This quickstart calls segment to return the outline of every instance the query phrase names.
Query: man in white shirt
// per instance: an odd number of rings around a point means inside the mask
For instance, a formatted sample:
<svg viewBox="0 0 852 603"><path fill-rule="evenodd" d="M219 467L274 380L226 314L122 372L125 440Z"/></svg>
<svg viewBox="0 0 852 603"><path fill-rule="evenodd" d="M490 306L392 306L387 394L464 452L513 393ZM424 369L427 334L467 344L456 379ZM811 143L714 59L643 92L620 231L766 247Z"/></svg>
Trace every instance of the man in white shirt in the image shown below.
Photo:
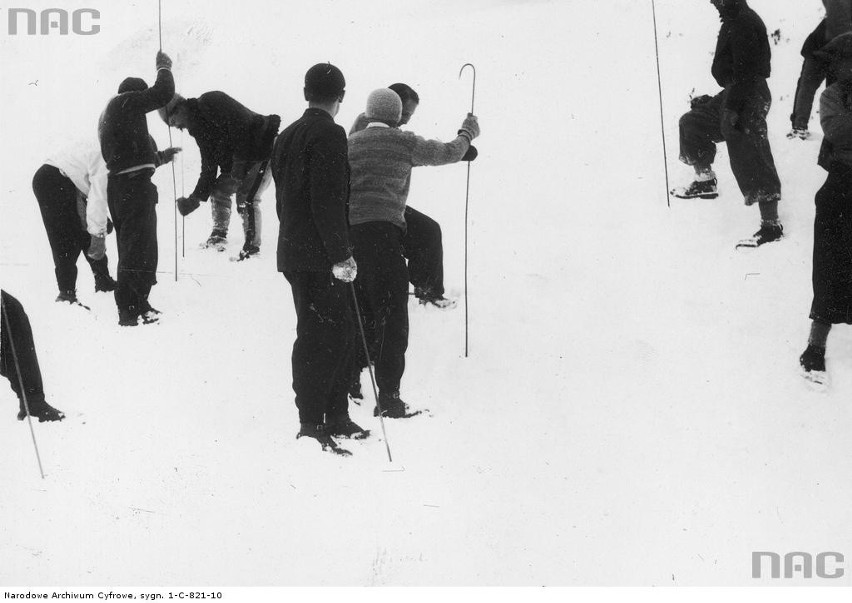
<svg viewBox="0 0 852 603"><path fill-rule="evenodd" d="M76 296L77 263L80 253L84 252L95 278L95 291L114 291L115 283L108 271L108 259L105 253L105 239L109 224L106 192L107 170L97 141L93 139L90 143L75 144L55 153L37 170L33 179L33 190L38 201L53 256L56 279L59 291L57 302L79 303Z"/></svg>

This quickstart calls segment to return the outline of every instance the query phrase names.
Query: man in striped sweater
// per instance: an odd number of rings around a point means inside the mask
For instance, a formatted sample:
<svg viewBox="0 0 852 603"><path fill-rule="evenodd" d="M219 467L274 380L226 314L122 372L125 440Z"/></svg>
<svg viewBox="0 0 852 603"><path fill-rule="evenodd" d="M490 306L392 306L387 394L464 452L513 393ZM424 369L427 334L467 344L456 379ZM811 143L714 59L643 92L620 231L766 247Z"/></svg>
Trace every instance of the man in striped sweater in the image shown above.
<svg viewBox="0 0 852 603"><path fill-rule="evenodd" d="M456 307L456 300L444 297L442 230L438 222L407 204L404 215L407 228L403 240L403 252L408 262L409 279L415 294L421 304L430 304L440 309L450 309ZM399 95L402 102L402 111L398 127L408 124L419 105L420 98L416 91L405 83L395 83L387 87ZM369 122L365 113L361 113L356 119L349 133L351 135L366 128ZM461 161L473 161L477 155L476 148L472 144Z"/></svg>
<svg viewBox="0 0 852 603"><path fill-rule="evenodd" d="M384 87L369 94L365 116L369 122L366 128L349 136L349 160L351 171L349 209L350 236L355 260L359 267L359 277L356 282L364 317L371 357L376 363L376 378L379 388L379 404L374 413L394 418L400 418L412 415L399 393L408 342L408 271L403 253L403 240L406 230L405 212L412 168L416 166L443 165L460 161L480 131L477 118L471 114L465 118L456 138L448 143L426 139L397 128L402 112L402 100L393 90Z"/></svg>

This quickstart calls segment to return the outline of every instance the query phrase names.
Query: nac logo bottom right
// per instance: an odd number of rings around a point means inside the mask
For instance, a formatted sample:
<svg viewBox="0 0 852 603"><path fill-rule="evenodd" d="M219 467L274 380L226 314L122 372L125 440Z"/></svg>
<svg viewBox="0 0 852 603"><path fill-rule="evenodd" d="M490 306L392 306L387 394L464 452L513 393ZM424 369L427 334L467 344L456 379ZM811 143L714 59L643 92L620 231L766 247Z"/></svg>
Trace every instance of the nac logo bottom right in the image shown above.
<svg viewBox="0 0 852 603"><path fill-rule="evenodd" d="M845 573L844 563L845 559L843 554L836 552L826 552L820 553L815 556L806 552L795 552L787 553L782 557L779 553L762 551L752 553L752 578L756 579L767 578L780 579L805 578L838 579L843 577Z"/></svg>

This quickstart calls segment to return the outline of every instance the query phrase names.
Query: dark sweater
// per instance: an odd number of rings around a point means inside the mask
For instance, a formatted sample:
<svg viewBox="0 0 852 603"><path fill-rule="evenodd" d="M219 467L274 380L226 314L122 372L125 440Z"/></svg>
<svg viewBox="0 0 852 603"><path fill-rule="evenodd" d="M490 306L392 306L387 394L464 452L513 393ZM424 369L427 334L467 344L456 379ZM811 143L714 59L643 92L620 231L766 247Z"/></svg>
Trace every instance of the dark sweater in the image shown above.
<svg viewBox="0 0 852 603"><path fill-rule="evenodd" d="M280 118L275 115L265 117L252 111L225 93L218 91L212 91L186 101L189 118L188 132L196 139L201 157L201 173L192 196L205 200L209 197L219 169L223 173L231 173L234 159L250 161L260 161L268 158L274 138L280 124Z"/></svg>
<svg viewBox="0 0 852 603"><path fill-rule="evenodd" d="M278 271L329 271L333 264L346 260L351 254L347 221L347 207L349 191L349 172L347 140L345 130L335 123L331 115L320 109L308 108L301 118L286 128L277 138L271 157L271 168L276 187L276 206L280 224L277 257Z"/></svg>
<svg viewBox="0 0 852 603"><path fill-rule="evenodd" d="M152 146L148 130L146 114L166 105L173 96L175 90L173 77L169 69L159 69L155 85L142 91L130 91L119 94L109 101L99 120L98 129L101 151L110 175L140 165L151 164L155 166L159 164L155 146Z"/></svg>
<svg viewBox="0 0 852 603"><path fill-rule="evenodd" d="M760 17L750 8L745 0L737 0L721 13L722 25L718 36L715 55L711 70L713 77L721 87L728 89L725 108L739 112L743 107L747 98L755 89L755 85L770 76L770 66L771 52L765 26Z"/></svg>

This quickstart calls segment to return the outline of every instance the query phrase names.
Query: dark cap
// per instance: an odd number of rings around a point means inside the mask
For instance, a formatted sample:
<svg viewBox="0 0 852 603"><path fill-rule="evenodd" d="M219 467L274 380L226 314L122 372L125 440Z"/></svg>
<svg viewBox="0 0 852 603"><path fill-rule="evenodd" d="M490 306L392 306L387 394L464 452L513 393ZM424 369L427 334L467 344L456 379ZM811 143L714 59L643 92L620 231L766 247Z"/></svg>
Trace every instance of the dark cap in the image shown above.
<svg viewBox="0 0 852 603"><path fill-rule="evenodd" d="M148 85L143 79L135 77L129 77L122 81L118 89L119 94L132 91L143 91L147 89Z"/></svg>
<svg viewBox="0 0 852 603"><path fill-rule="evenodd" d="M321 63L315 65L308 70L305 76L305 90L306 94L328 97L338 96L343 93L346 85L342 71L330 63Z"/></svg>

